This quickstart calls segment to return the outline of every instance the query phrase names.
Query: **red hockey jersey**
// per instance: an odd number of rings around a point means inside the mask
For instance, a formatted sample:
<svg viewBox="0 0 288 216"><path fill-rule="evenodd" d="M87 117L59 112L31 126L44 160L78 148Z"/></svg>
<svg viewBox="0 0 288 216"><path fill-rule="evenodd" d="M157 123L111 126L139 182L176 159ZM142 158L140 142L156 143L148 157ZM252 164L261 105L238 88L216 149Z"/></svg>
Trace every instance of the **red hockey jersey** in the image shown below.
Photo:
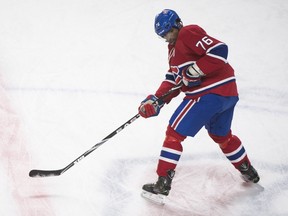
<svg viewBox="0 0 288 216"><path fill-rule="evenodd" d="M182 72L188 66L195 63L205 75L201 79L201 85L193 87L184 86L177 92L171 95L164 100L167 103L174 97L178 95L181 91L185 93L187 98L197 98L202 95L212 93L224 96L236 96L238 95L233 68L230 65L227 60L228 48L226 44L210 36L200 27L196 25L189 25L180 29L175 45L168 45L168 51L169 69L166 75L166 79L162 82L155 94L158 98L182 80Z"/></svg>

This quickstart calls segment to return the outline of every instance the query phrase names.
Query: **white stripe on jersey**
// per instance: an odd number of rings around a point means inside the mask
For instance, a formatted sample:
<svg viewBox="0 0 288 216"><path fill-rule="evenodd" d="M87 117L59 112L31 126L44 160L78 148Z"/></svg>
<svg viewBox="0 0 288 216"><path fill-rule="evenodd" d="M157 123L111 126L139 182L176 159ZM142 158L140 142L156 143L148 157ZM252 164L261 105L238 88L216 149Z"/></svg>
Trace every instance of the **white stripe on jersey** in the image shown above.
<svg viewBox="0 0 288 216"><path fill-rule="evenodd" d="M224 58L218 55L211 54L210 51L215 48L222 45L226 45L227 44L220 42L222 43L219 43L211 47L207 50L206 55L210 56L211 57L216 58L225 62L226 63L228 63L227 59Z"/></svg>
<svg viewBox="0 0 288 216"><path fill-rule="evenodd" d="M223 45L225 45L225 43L221 42L222 43L218 43L208 49L206 53L208 53L213 49L218 46Z"/></svg>
<svg viewBox="0 0 288 216"><path fill-rule="evenodd" d="M217 86L233 80L235 80L235 76L232 76L214 83L199 89L190 91L185 91L184 93L189 95L190 94L195 94L206 90Z"/></svg>
<svg viewBox="0 0 288 216"><path fill-rule="evenodd" d="M223 61L223 62L228 63L227 59L224 58L220 56L209 53L205 54L211 57L216 58Z"/></svg>

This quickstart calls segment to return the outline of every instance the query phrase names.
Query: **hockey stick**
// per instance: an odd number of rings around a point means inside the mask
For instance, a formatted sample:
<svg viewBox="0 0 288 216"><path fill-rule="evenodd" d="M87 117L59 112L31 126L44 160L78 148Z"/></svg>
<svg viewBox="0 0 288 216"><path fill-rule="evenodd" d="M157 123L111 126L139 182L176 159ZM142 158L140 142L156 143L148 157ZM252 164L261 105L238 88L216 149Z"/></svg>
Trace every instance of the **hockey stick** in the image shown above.
<svg viewBox="0 0 288 216"><path fill-rule="evenodd" d="M95 150L121 131L141 116L138 112L136 115L135 115L130 119L115 130L103 139L103 140L96 144L88 150L73 161L65 167L61 169L55 170L42 170L34 169L29 172L29 176L32 177L42 177L59 176L65 172L73 166L79 162ZM154 103L161 101L166 97L180 88L181 88L182 84L183 83L180 83L174 87L157 99Z"/></svg>

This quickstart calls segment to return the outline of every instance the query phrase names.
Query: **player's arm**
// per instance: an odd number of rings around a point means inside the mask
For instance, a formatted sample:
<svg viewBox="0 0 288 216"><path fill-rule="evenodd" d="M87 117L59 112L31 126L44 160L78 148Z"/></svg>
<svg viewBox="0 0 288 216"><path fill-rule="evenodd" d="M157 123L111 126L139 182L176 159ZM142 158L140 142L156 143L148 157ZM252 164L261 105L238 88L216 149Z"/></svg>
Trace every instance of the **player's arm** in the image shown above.
<svg viewBox="0 0 288 216"><path fill-rule="evenodd" d="M206 37L202 37L207 41L205 42L201 41L204 43L211 43L211 46L207 45L206 49L204 45L203 44L202 50L204 46L205 51L205 55L199 59L196 63L198 67L203 73L207 75L207 74L212 73L217 70L220 69L228 63L227 59L228 55L228 47L225 43L219 42L217 41L214 45L213 41L214 39L208 36L204 36Z"/></svg>
<svg viewBox="0 0 288 216"><path fill-rule="evenodd" d="M201 84L201 78L223 67L223 66L229 62L227 62L228 48L226 44L220 42L206 50L205 54L197 61L191 65L184 69L183 76L183 82L186 86L190 87L197 86ZM208 41L212 39L204 38Z"/></svg>
<svg viewBox="0 0 288 216"><path fill-rule="evenodd" d="M180 89L172 93L166 97L160 102L158 103L154 103L157 99L163 95L175 86L176 84L173 73L169 71L168 71L165 79L161 84L154 95L148 95L141 103L138 109L139 113L142 117L147 118L154 116L156 116L159 114L160 110L164 105L165 103L169 103L173 98L179 95L180 91Z"/></svg>
<svg viewBox="0 0 288 216"><path fill-rule="evenodd" d="M183 72L183 83L187 86L195 86L201 84L201 77L205 76L216 71L221 68L227 63L228 49L227 45L214 38L207 35L205 31L199 27L195 27L192 31L186 31L181 35L184 46L200 57L196 62L186 68Z"/></svg>

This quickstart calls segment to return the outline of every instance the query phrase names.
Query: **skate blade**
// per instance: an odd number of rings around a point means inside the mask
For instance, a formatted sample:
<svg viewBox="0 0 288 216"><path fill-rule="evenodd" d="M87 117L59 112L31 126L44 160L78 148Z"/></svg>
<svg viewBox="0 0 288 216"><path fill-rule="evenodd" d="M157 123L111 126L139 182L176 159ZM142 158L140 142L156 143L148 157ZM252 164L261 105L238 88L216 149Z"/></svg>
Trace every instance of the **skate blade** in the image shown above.
<svg viewBox="0 0 288 216"><path fill-rule="evenodd" d="M258 179L256 179L253 181L249 180L248 177L247 177L244 175L240 175L240 176L244 182L245 181L247 183L254 183L255 184L259 182L260 178L258 176Z"/></svg>
<svg viewBox="0 0 288 216"><path fill-rule="evenodd" d="M159 205L163 205L165 204L166 196L161 194L156 194L145 191L142 191L141 196L149 201L153 202L154 203Z"/></svg>

